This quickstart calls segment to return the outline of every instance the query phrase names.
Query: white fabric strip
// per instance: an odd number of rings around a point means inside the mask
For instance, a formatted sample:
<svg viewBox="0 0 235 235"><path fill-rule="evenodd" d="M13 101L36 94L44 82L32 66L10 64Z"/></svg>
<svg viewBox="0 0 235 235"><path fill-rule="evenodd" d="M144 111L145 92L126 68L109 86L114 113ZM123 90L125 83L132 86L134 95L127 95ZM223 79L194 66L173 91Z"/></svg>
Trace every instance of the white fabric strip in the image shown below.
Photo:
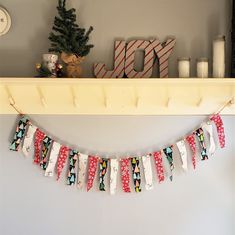
<svg viewBox="0 0 235 235"><path fill-rule="evenodd" d="M202 128L206 130L207 131L209 135L210 143L209 152L211 156L213 156L216 150L215 140L214 139L213 126L211 122L209 120L208 122L203 124Z"/></svg>
<svg viewBox="0 0 235 235"><path fill-rule="evenodd" d="M179 150L182 162L182 168L186 171L188 170L187 161L187 152L184 140L180 140L182 141L178 141L176 144Z"/></svg>
<svg viewBox="0 0 235 235"><path fill-rule="evenodd" d="M110 166L111 170L110 175L110 194L113 195L116 193L117 183L117 176L119 165L119 163L118 159L110 159Z"/></svg>
<svg viewBox="0 0 235 235"><path fill-rule="evenodd" d="M50 152L48 164L45 172L45 176L49 177L48 176L52 177L54 175L54 171L57 160L59 153L61 145L57 142L54 141L52 145L51 152Z"/></svg>
<svg viewBox="0 0 235 235"><path fill-rule="evenodd" d="M147 156L142 156L142 160L144 172L146 184L145 186L146 190L150 190L153 189L153 177L151 163L151 155L149 154L145 155Z"/></svg>
<svg viewBox="0 0 235 235"><path fill-rule="evenodd" d="M88 155L79 153L79 158L78 175L77 187L80 189L83 187L85 179L86 170L88 159Z"/></svg>
<svg viewBox="0 0 235 235"><path fill-rule="evenodd" d="M37 127L31 124L29 124L29 126L23 142L22 151L25 156L28 156L30 151L31 146L33 141L34 135L36 131Z"/></svg>

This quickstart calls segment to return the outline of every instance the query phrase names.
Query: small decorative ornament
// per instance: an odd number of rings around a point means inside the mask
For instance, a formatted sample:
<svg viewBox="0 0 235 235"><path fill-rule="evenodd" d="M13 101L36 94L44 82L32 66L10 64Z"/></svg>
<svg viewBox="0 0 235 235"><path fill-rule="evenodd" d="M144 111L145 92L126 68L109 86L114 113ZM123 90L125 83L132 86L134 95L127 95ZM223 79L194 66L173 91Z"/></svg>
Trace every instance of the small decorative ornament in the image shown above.
<svg viewBox="0 0 235 235"><path fill-rule="evenodd" d="M4 35L4 34L8 33L9 29L10 31L11 23L11 18L7 10L1 7L0 8L0 36Z"/></svg>
<svg viewBox="0 0 235 235"><path fill-rule="evenodd" d="M181 57L183 58L179 58L178 61L178 68L179 78L190 78L190 60L192 59L185 57Z"/></svg>
<svg viewBox="0 0 235 235"><path fill-rule="evenodd" d="M214 39L213 44L213 77L216 78L224 78L225 76L225 36L219 35L218 37Z"/></svg>

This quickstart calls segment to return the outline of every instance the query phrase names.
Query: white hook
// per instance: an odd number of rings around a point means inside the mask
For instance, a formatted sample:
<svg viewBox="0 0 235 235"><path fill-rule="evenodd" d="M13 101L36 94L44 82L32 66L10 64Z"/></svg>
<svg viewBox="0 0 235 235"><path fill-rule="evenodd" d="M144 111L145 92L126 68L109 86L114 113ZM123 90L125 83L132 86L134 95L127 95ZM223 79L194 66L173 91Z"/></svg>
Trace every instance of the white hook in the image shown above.
<svg viewBox="0 0 235 235"><path fill-rule="evenodd" d="M76 95L76 93L74 89L74 87L71 87L72 96L73 100L73 104L77 109L79 106L79 104L78 99Z"/></svg>
<svg viewBox="0 0 235 235"><path fill-rule="evenodd" d="M171 97L168 97L166 104L166 107L169 107L171 102Z"/></svg>
<svg viewBox="0 0 235 235"><path fill-rule="evenodd" d="M43 107L46 107L47 105L45 98L42 91L40 87L37 87L38 92L40 97L41 103Z"/></svg>
<svg viewBox="0 0 235 235"><path fill-rule="evenodd" d="M104 104L105 108L108 108L109 104L109 100L106 94L105 88L103 86L103 90Z"/></svg>
<svg viewBox="0 0 235 235"><path fill-rule="evenodd" d="M201 97L200 97L197 103L197 106L200 107L203 102L203 98Z"/></svg>

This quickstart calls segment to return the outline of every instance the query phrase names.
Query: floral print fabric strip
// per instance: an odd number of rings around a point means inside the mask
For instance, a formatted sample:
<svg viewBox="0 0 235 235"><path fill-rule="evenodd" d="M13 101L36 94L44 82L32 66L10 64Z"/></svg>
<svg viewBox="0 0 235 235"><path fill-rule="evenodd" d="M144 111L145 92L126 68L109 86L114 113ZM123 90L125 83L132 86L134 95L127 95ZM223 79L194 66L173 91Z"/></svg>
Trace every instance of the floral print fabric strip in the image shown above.
<svg viewBox="0 0 235 235"><path fill-rule="evenodd" d="M27 131L23 142L22 151L25 156L28 156L30 151L31 146L33 141L34 135L36 131L37 127L33 125L30 122L28 128L28 130Z"/></svg>
<svg viewBox="0 0 235 235"><path fill-rule="evenodd" d="M96 175L97 168L99 157L97 156L89 156L88 161L88 175L87 190L88 191L93 187L93 183L95 178L95 173Z"/></svg>
<svg viewBox="0 0 235 235"><path fill-rule="evenodd" d="M48 157L47 159L48 152L49 152L52 141L52 139L50 137L46 136L45 136L42 142L42 149L40 165L43 170L46 170L47 163Z"/></svg>
<svg viewBox="0 0 235 235"><path fill-rule="evenodd" d="M169 177L171 181L173 180L173 176L172 172L174 168L173 157L173 152L172 147L174 146L169 146L171 147L168 147L164 149L163 150L163 151L167 158L170 168L171 172L170 171L170 175Z"/></svg>
<svg viewBox="0 0 235 235"><path fill-rule="evenodd" d="M131 192L130 187L130 169L129 171L130 165L129 158L125 158L127 159L123 159L119 160L121 161L121 173L122 185L123 191L128 193Z"/></svg>
<svg viewBox="0 0 235 235"><path fill-rule="evenodd" d="M213 115L210 119L211 120L215 123L217 130L220 146L222 148L226 147L225 146L225 137L224 128L223 121L220 115L218 114Z"/></svg>
<svg viewBox="0 0 235 235"><path fill-rule="evenodd" d="M66 161L68 157L69 152L69 148L65 146L61 146L59 153L57 165L57 180L59 180L61 174L64 167Z"/></svg>
<svg viewBox="0 0 235 235"><path fill-rule="evenodd" d="M165 177L164 178L164 173L163 162L162 155L161 151L157 151L159 152L154 152L153 154L156 167L157 175L159 183L163 182Z"/></svg>
<svg viewBox="0 0 235 235"><path fill-rule="evenodd" d="M182 168L186 171L188 170L187 163L187 152L184 140L180 140L182 141L178 141L176 144L179 150L181 159L182 161Z"/></svg>
<svg viewBox="0 0 235 235"><path fill-rule="evenodd" d="M16 130L14 135L13 140L10 146L10 150L15 151L19 151L20 147L20 145L24 137L27 126L29 122L29 119L25 116L23 116L19 121L18 126L17 124Z"/></svg>
<svg viewBox="0 0 235 235"><path fill-rule="evenodd" d="M107 172L108 166L108 161L110 160L103 158L101 160L100 158L99 165L99 190L101 191L105 191L105 176Z"/></svg>
<svg viewBox="0 0 235 235"><path fill-rule="evenodd" d="M80 153L79 157L78 176L77 186L80 190L82 188L85 180L86 170L87 165L88 155Z"/></svg>
<svg viewBox="0 0 235 235"><path fill-rule="evenodd" d="M208 159L207 151L206 149L205 140L204 133L202 128L200 128L196 130L195 133L198 138L201 148L201 160L205 160Z"/></svg>
<svg viewBox="0 0 235 235"><path fill-rule="evenodd" d="M214 139L213 127L211 121L206 122L208 123L204 123L202 127L203 127L203 129L207 131L209 135L210 143L209 152L211 156L213 156L215 152L216 148L215 142Z"/></svg>
<svg viewBox="0 0 235 235"><path fill-rule="evenodd" d="M76 163L78 159L79 154L77 150L70 150L69 159L69 167L67 179L67 185L74 185L76 181L76 172L75 167L76 169Z"/></svg>
<svg viewBox="0 0 235 235"><path fill-rule="evenodd" d="M132 175L135 189L135 192L141 192L141 186L140 188L141 180L140 168L139 166L140 162L138 157L135 157L131 158L132 171Z"/></svg>
<svg viewBox="0 0 235 235"><path fill-rule="evenodd" d="M193 168L196 169L196 144L194 134L192 134L186 137L186 141L187 141L191 149L193 154L192 156L192 160Z"/></svg>
<svg viewBox="0 0 235 235"><path fill-rule="evenodd" d="M117 183L117 176L119 165L118 159L110 159L110 171L111 169L110 176L110 194L113 195L116 193Z"/></svg>
<svg viewBox="0 0 235 235"><path fill-rule="evenodd" d="M58 158L61 145L55 141L53 141L52 147L50 153L47 167L45 172L45 176L50 177L48 176L52 177L54 175L54 171L56 163Z"/></svg>
<svg viewBox="0 0 235 235"><path fill-rule="evenodd" d="M152 154L147 154L146 156L142 156L142 160L144 172L146 184L145 186L146 190L150 190L153 189L153 177L151 164L151 160Z"/></svg>
<svg viewBox="0 0 235 235"><path fill-rule="evenodd" d="M34 156L34 162L35 164L39 164L40 163L42 142L45 136L44 132L43 132L39 129L37 127L37 129L35 133L34 148L35 149Z"/></svg>

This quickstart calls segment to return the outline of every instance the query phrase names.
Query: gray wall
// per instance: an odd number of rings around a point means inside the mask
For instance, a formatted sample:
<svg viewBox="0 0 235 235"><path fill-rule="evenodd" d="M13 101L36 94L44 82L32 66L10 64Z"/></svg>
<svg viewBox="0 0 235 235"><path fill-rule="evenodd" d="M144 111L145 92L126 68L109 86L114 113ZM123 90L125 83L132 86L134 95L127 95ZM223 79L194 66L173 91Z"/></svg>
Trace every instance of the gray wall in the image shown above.
<svg viewBox="0 0 235 235"><path fill-rule="evenodd" d="M13 115L2 116L0 118L0 234L9 235L43 235L108 234L118 235L134 233L138 235L142 234L183 235L211 234L216 235L235 235L234 220L235 216L234 159L234 141L233 137L235 132L234 117L225 117L227 144L226 149L217 151L216 155L208 161L198 163L197 171L190 170L185 176L177 167L174 183L167 182L160 185L156 183L153 191L126 195L119 190L118 194L112 198L107 192L101 193L96 190L97 186L90 193L86 193L65 185L64 179L58 182L53 179L44 178L41 171L38 167L32 164L32 158L24 158L22 154L12 153L8 149L17 117ZM71 4L79 10L79 20L83 26L93 25L95 29L92 40L96 47L88 57L85 64L86 70L84 76L92 76L91 68L92 62L105 61L111 66L114 38L121 37L125 38L158 36L162 40L168 35L176 35L178 42L171 60L171 76L176 76L176 57L181 56L190 56L195 60L198 56L211 56L211 39L218 34L224 34L228 36L230 24L230 1L220 0L182 0L110 1L106 0L94 1L90 0L78 1L73 0ZM144 117L60 116L33 116L32 118L51 134L85 151L92 153L99 153L107 156L116 154L135 153L139 154L163 147L170 143L174 143L177 139L198 125L205 117ZM5 6L11 13L13 20L13 25L10 33L0 39L0 76L32 76L34 72L34 63L40 60L42 54L48 47L47 37L53 20L56 1L40 0L36 1L24 0L2 0L1 5ZM135 5L135 9L130 11L131 5ZM119 18L114 19L115 13ZM121 10L121 5L126 8Z"/></svg>
<svg viewBox="0 0 235 235"><path fill-rule="evenodd" d="M92 78L93 74L92 66L94 62L105 62L111 69L113 62L113 44L115 39L120 38L127 40L134 38L143 38L158 37L163 40L170 35L176 36L177 42L174 52L170 60L170 77L177 77L177 57L188 56L192 58L192 76L195 76L195 60L199 57L209 57L211 60L212 50L212 41L215 36L219 34L226 35L228 42L230 38L231 6L231 0L179 0L175 1L169 0L120 0L116 1L104 0L74 0L69 2L77 9L79 23L84 27L94 26L94 30L92 34L92 42L96 45L87 58L84 64L84 72L83 76ZM57 1L39 0L35 1L29 0L1 0L0 4L6 7L12 15L13 21L11 32L5 36L0 38L0 76L30 76L35 75L35 63L41 61L41 54L47 52L49 44L47 39L52 26ZM229 46L227 46L227 67L229 67Z"/></svg>

